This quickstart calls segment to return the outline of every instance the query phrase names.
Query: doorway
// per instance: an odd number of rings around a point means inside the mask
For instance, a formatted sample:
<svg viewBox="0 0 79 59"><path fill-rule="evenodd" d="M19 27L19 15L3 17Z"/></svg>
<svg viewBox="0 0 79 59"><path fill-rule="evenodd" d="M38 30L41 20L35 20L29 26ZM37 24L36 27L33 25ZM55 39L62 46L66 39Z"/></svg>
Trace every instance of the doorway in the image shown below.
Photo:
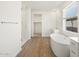
<svg viewBox="0 0 79 59"><path fill-rule="evenodd" d="M34 35L37 36L41 36L42 34L42 26L41 22L35 22L34 25Z"/></svg>
<svg viewBox="0 0 79 59"><path fill-rule="evenodd" d="M42 15L40 14L33 14L33 36L41 36L42 34Z"/></svg>

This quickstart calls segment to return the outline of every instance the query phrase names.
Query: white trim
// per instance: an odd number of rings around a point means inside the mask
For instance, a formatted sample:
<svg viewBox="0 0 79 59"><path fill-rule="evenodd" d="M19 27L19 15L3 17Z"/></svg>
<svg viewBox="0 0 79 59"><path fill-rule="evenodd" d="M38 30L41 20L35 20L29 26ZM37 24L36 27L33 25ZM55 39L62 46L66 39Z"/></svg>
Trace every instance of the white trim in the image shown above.
<svg viewBox="0 0 79 59"><path fill-rule="evenodd" d="M23 49L20 48L16 50L18 51L14 53L10 53L6 55L0 55L0 57L16 57L18 53Z"/></svg>
<svg viewBox="0 0 79 59"><path fill-rule="evenodd" d="M23 46L27 41L31 39L31 37L27 37L29 38L25 38L27 39L21 43L21 46Z"/></svg>
<svg viewBox="0 0 79 59"><path fill-rule="evenodd" d="M23 49L21 48L20 48L13 57L16 57L18 53Z"/></svg>

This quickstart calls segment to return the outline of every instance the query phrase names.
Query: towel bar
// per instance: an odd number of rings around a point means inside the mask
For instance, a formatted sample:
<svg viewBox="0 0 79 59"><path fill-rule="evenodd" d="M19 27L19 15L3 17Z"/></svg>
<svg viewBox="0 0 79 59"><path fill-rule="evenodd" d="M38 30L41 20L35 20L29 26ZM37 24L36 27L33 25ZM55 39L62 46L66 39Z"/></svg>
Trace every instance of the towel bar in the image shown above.
<svg viewBox="0 0 79 59"><path fill-rule="evenodd" d="M18 22L0 22L2 24L18 24Z"/></svg>

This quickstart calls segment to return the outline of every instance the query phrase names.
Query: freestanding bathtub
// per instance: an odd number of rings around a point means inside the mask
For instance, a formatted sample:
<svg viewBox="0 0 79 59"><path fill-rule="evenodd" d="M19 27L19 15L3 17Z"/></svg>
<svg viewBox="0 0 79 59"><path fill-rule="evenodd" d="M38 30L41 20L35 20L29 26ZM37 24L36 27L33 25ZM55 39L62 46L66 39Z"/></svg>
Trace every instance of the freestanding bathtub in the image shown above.
<svg viewBox="0 0 79 59"><path fill-rule="evenodd" d="M69 48L70 44L70 39L67 37L61 34L57 33L53 33L52 35L51 33L51 41L50 39L51 44L51 48L56 56L61 57L69 57L70 55L70 46Z"/></svg>

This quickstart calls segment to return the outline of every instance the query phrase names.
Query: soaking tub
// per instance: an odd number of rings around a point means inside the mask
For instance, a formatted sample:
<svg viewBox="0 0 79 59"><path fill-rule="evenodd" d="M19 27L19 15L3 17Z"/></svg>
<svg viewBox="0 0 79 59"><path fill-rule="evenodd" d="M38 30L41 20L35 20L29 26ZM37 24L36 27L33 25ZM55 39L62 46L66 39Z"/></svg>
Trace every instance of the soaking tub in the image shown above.
<svg viewBox="0 0 79 59"><path fill-rule="evenodd" d="M61 34L57 33L54 33L50 35L51 39L50 41L51 45L51 48L56 56L61 57L69 57L70 55L70 46L69 48L70 44L70 39L67 37Z"/></svg>

